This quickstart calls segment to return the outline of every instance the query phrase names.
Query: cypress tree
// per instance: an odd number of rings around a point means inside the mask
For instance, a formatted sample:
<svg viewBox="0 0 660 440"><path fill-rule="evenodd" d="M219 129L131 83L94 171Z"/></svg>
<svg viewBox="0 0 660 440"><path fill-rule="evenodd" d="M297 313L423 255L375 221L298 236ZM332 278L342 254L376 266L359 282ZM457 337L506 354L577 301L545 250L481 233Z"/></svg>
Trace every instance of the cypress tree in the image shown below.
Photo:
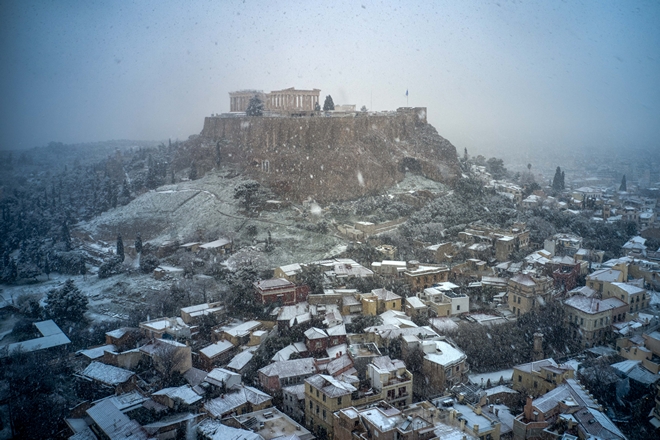
<svg viewBox="0 0 660 440"><path fill-rule="evenodd" d="M135 249L138 254L141 253L142 249L142 244L141 235L138 231L135 241Z"/></svg>
<svg viewBox="0 0 660 440"><path fill-rule="evenodd" d="M323 111L335 110L335 106L332 98L331 95L327 95L325 99L323 107Z"/></svg>
<svg viewBox="0 0 660 440"><path fill-rule="evenodd" d="M619 191L627 191L627 187L626 176L625 173L622 178L620 186Z"/></svg>
<svg viewBox="0 0 660 440"><path fill-rule="evenodd" d="M123 262L125 258L124 251L123 240L121 234L119 233L117 237L117 241L116 250L117 256L121 262Z"/></svg>

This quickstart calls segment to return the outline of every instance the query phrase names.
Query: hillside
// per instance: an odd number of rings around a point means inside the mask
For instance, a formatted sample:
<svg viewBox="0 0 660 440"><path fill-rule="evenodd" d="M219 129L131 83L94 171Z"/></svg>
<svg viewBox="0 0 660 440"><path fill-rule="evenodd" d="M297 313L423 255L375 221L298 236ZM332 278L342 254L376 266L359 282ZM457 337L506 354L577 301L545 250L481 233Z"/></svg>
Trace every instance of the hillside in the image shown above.
<svg viewBox="0 0 660 440"><path fill-rule="evenodd" d="M219 163L229 163L242 168L242 172L268 186L283 200L300 201L310 198L321 203L355 199L362 196L380 193L403 179L408 170L438 182L452 185L461 174L455 147L426 122L426 108L414 108L381 114L335 117L280 118L276 117L207 117L200 135L179 146L175 163L178 169L193 165L204 172Z"/></svg>

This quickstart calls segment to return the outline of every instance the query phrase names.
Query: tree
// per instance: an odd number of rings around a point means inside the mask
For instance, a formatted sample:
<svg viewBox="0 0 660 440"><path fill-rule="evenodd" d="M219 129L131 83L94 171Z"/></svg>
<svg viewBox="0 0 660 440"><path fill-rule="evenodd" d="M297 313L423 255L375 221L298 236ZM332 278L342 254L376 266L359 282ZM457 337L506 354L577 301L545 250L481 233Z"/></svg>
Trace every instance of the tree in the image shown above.
<svg viewBox="0 0 660 440"><path fill-rule="evenodd" d="M565 176L560 167L558 166L556 170L556 172L553 178L552 186L553 190L558 191L560 191L564 189L564 180Z"/></svg>
<svg viewBox="0 0 660 440"><path fill-rule="evenodd" d="M361 112L366 113L368 110L366 106L364 105L363 105L360 110Z"/></svg>
<svg viewBox="0 0 660 440"><path fill-rule="evenodd" d="M321 111L320 103L316 102L314 108L314 110L318 112L319 111Z"/></svg>
<svg viewBox="0 0 660 440"><path fill-rule="evenodd" d="M216 166L219 166L221 163L221 152L220 141L217 141L216 144L216 148L215 153L216 159L215 157Z"/></svg>
<svg viewBox="0 0 660 440"><path fill-rule="evenodd" d="M63 224L61 231L61 239L62 241L65 245L65 249L66 251L70 251L72 247L70 234L67 222L66 220Z"/></svg>
<svg viewBox="0 0 660 440"><path fill-rule="evenodd" d="M324 274L325 270L323 266L317 265L301 265L301 272L299 277L300 281L300 284L307 285L310 289L310 294L323 294L324 292L323 288Z"/></svg>
<svg viewBox="0 0 660 440"><path fill-rule="evenodd" d="M625 173L622 178L621 183L619 189L619 191L627 191L627 186L626 177Z"/></svg>
<svg viewBox="0 0 660 440"><path fill-rule="evenodd" d="M84 319L84 314L87 309L88 303L88 299L78 288L72 279L68 279L61 288L50 290L47 296L45 310L48 316L54 319L62 319L68 321L77 322Z"/></svg>
<svg viewBox="0 0 660 440"><path fill-rule="evenodd" d="M498 159L494 157L491 158L486 161L486 165L487 169L494 179L498 180L506 177L507 171L505 167L502 159Z"/></svg>
<svg viewBox="0 0 660 440"><path fill-rule="evenodd" d="M261 99L256 95L250 99L246 111L246 116L262 116L264 109L264 105Z"/></svg>
<svg viewBox="0 0 660 440"><path fill-rule="evenodd" d="M327 95L325 99L323 107L323 111L330 111L335 109L335 106L332 98L331 95Z"/></svg>
<svg viewBox="0 0 660 440"><path fill-rule="evenodd" d="M141 234L138 232L136 236L134 245L135 247L136 253L140 254L142 251L142 245Z"/></svg>
<svg viewBox="0 0 660 440"><path fill-rule="evenodd" d="M259 192L260 188L260 184L253 180L248 180L237 185L234 189L234 199L238 199L243 206L244 210L248 210L252 207L254 200Z"/></svg>
<svg viewBox="0 0 660 440"><path fill-rule="evenodd" d="M49 259L47 256L44 261L44 273L46 273L47 277L47 279L49 279L49 275L51 271Z"/></svg>
<svg viewBox="0 0 660 440"><path fill-rule="evenodd" d="M189 180L196 180L198 176L197 168L195 163L194 160L191 164L190 170L189 173Z"/></svg>
<svg viewBox="0 0 660 440"><path fill-rule="evenodd" d="M118 258L121 262L123 262L125 258L123 240L120 232L117 237L116 250L116 254Z"/></svg>
<svg viewBox="0 0 660 440"><path fill-rule="evenodd" d="M383 324L383 320L380 316L368 315L360 315L353 318L349 328L351 328L350 332L355 333L363 333L365 328L381 325Z"/></svg>

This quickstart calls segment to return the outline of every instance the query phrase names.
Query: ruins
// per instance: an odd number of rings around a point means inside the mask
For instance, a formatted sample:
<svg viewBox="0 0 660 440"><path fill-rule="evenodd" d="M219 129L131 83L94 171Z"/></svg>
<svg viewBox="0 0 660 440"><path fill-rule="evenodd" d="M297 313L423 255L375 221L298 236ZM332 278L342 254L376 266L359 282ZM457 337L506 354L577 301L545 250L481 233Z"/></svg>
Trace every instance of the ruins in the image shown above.
<svg viewBox="0 0 660 440"><path fill-rule="evenodd" d="M251 99L256 95L264 104L264 110L278 112L285 111L315 111L315 105L319 103L320 89L304 90L297 90L293 87L285 89L268 93L258 90L246 90L230 92L230 112L245 112Z"/></svg>

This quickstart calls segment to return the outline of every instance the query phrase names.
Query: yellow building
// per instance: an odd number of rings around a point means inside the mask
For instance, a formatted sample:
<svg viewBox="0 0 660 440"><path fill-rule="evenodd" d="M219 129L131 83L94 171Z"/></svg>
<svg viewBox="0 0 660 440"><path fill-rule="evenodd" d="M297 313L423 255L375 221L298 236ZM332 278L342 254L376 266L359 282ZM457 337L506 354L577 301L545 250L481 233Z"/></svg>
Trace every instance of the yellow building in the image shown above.
<svg viewBox="0 0 660 440"><path fill-rule="evenodd" d="M610 283L605 283L603 287L603 298L617 298L629 305L628 313L636 313L648 306L650 299L645 289L633 284L621 282L614 282Z"/></svg>
<svg viewBox="0 0 660 440"><path fill-rule="evenodd" d="M410 285L412 290L416 292L423 290L434 285L434 284L448 281L450 269L444 265L433 265L429 264L421 265L415 261L410 261L406 271L404 271L404 277Z"/></svg>
<svg viewBox="0 0 660 440"><path fill-rule="evenodd" d="M393 292L383 288L372 290L369 294L361 294L362 310L363 315L375 315L383 313L389 310L393 310L400 311L402 308L402 298Z"/></svg>
<svg viewBox="0 0 660 440"><path fill-rule="evenodd" d="M603 293L604 287L605 284L609 284L613 282L622 282L626 280L625 275L623 271L615 269L603 269L594 272L586 277L586 285L596 291Z"/></svg>
<svg viewBox="0 0 660 440"><path fill-rule="evenodd" d="M628 305L618 298L613 298L602 299L580 295L574 295L564 301L564 306L566 319L572 330L572 334L575 339L580 339L584 347L590 347L605 343L611 335L612 324L620 321L625 320L626 313Z"/></svg>
<svg viewBox="0 0 660 440"><path fill-rule="evenodd" d="M518 316L527 313L533 309L537 309L540 305L549 301L551 296L552 279L544 276L540 277L533 277L528 274L518 274L508 280L507 290L509 309Z"/></svg>
<svg viewBox="0 0 660 440"><path fill-rule="evenodd" d="M381 356L373 359L367 367L367 378L370 383L370 389L366 391L358 391L359 381L353 376L354 381L350 382L345 381L351 376L342 376L343 380L327 375L318 374L305 379L305 416L306 426L320 438L334 438L333 414L341 409L353 406L362 406L379 401L384 400L393 406L404 407L412 403L412 375L401 360L392 360L387 356Z"/></svg>
<svg viewBox="0 0 660 440"><path fill-rule="evenodd" d="M567 365L558 365L552 358L546 359L525 364L514 366L513 379L513 389L522 393L526 393L535 397L546 393L555 388L565 380L574 378L574 369Z"/></svg>
<svg viewBox="0 0 660 440"><path fill-rule="evenodd" d="M333 413L341 409L352 406L352 394L357 392L356 386L359 386L359 382L351 383L336 379L331 376L318 374L308 378L305 381L305 418L307 428L319 437L333 438Z"/></svg>

